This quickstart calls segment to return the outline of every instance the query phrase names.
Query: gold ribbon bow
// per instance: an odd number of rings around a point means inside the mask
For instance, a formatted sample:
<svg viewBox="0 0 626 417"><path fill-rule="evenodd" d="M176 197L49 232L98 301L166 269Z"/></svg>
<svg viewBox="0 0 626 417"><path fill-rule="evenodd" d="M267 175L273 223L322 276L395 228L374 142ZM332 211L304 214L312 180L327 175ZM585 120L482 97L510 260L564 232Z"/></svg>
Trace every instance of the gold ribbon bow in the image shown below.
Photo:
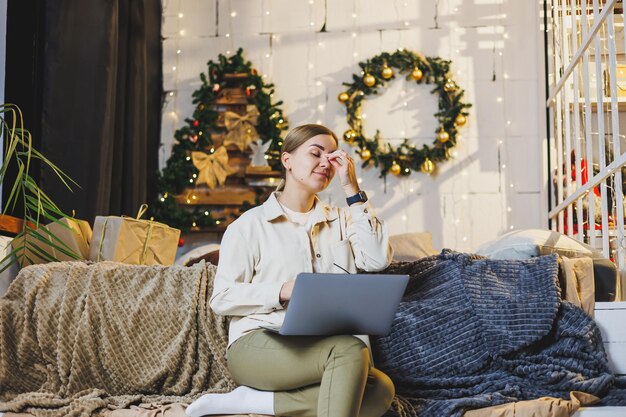
<svg viewBox="0 0 626 417"><path fill-rule="evenodd" d="M224 184L226 177L232 173L232 171L228 163L228 155L225 147L221 146L212 154L208 154L204 152L194 151L191 154L193 165L200 171L196 180L196 184L206 183L211 189L215 188L216 183L220 185Z"/></svg>
<svg viewBox="0 0 626 417"><path fill-rule="evenodd" d="M248 144L258 137L257 132L255 127L257 123L260 114L256 106L242 116L234 112L226 111L224 120L226 129L228 131L224 140L224 145L235 144L242 152L247 148Z"/></svg>

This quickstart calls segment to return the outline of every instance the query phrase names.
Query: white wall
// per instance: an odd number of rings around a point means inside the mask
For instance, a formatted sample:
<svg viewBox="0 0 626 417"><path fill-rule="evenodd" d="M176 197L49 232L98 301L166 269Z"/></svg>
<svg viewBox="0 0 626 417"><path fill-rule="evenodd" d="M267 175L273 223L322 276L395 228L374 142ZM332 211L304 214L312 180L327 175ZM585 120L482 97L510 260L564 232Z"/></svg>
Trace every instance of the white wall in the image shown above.
<svg viewBox="0 0 626 417"><path fill-rule="evenodd" d="M466 92L466 100L473 104L468 122L462 130L455 158L441 165L438 175L431 177L415 172L408 178L388 177L386 190L376 168L358 171L363 187L392 232L431 231L436 247L468 251L506 231L513 229L545 226L546 211L543 167L545 135L545 106L541 1L515 0L377 0L328 0L327 33L319 33L324 17L324 0L164 0L164 88L175 92L164 111L162 136L161 167L169 156L174 131L192 114L191 94L200 84L199 73L206 70L206 62L221 53L231 53L241 46L257 69L276 85L275 99L281 100L292 127L302 123L321 122L340 134L348 128L343 107L336 99L344 81L350 81L351 75L359 70L357 63L382 52L403 48L452 60L455 79ZM372 133L378 128L385 138L401 138L403 133L412 138L428 137L435 128L436 96L429 94L430 86L406 86L409 107L389 111L391 103L398 102L404 82L395 80L381 97L367 100L363 110L368 116L364 131ZM341 205L343 197L337 186L323 196ZM219 21L216 25L216 4L219 8Z"/></svg>

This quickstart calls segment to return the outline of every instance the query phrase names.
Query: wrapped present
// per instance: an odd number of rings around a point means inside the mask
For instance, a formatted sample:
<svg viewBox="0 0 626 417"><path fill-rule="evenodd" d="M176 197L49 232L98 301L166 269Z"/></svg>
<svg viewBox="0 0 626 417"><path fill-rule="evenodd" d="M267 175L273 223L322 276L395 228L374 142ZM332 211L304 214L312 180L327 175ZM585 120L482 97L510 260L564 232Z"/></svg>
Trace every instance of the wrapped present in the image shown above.
<svg viewBox="0 0 626 417"><path fill-rule="evenodd" d="M170 265L174 263L180 235L180 231L158 222L140 219L147 209L147 205L142 205L136 218L121 216L96 216L89 254L89 259L93 261L101 261L105 260L121 262L130 264L149 265L157 264Z"/></svg>
<svg viewBox="0 0 626 417"><path fill-rule="evenodd" d="M11 242L14 251L17 251L16 255L20 262L22 267L33 264L37 264L49 262L53 260L62 261L71 261L79 259L87 259L89 254L89 248L92 235L92 230L90 224L83 220L79 220L72 218L63 218L58 221L48 224L34 231L27 232L26 235L18 237ZM39 236L33 236L36 232ZM20 253L24 248L23 255Z"/></svg>
<svg viewBox="0 0 626 417"><path fill-rule="evenodd" d="M616 64L616 75L617 97L626 97L626 65L620 64Z"/></svg>

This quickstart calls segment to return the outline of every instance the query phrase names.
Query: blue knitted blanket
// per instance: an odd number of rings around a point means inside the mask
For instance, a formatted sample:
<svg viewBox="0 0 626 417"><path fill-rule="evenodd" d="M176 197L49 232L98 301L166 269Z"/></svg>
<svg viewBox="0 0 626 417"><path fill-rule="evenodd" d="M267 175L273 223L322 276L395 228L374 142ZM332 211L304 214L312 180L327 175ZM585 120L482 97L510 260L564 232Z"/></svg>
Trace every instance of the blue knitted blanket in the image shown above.
<svg viewBox="0 0 626 417"><path fill-rule="evenodd" d="M411 279L388 336L371 340L376 366L390 376L395 383L397 397L387 416L460 417L466 410L547 396L569 398L569 392L577 390L603 397L614 385L614 378L609 369L599 330L592 319L580 309L560 299L557 257L553 255L522 261L495 260L444 250L440 255L415 262L393 264L384 272L409 274ZM615 398L625 398L621 393Z"/></svg>

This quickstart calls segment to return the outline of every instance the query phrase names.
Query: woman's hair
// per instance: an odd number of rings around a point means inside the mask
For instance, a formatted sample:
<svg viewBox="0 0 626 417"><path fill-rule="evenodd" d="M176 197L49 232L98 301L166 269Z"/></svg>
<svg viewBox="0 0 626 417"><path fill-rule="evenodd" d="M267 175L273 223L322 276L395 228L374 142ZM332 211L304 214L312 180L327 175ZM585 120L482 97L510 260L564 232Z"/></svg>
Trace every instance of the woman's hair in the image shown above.
<svg viewBox="0 0 626 417"><path fill-rule="evenodd" d="M281 157L284 152L291 153L294 151L311 138L320 135L328 135L332 137L338 145L339 143L338 138L332 130L324 126L316 124L306 124L304 125L298 126L290 130L284 139L281 149ZM283 191L286 181L284 177L280 182L276 189L278 191Z"/></svg>

